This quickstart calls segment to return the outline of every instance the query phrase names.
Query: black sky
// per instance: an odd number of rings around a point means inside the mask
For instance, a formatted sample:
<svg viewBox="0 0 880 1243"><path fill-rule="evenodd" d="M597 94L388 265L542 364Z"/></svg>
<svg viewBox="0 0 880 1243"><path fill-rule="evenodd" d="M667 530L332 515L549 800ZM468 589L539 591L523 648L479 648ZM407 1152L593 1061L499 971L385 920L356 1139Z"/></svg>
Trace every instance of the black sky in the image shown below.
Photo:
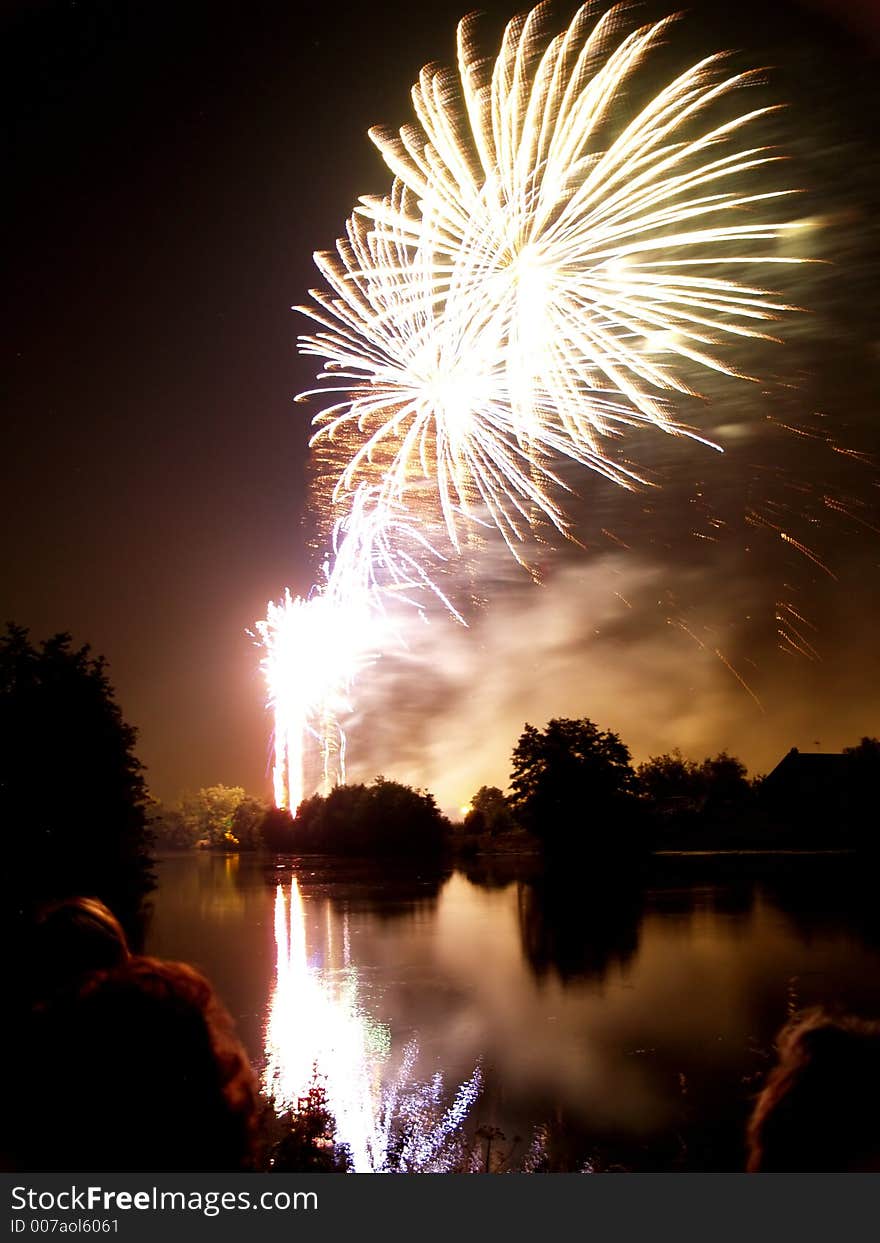
<svg viewBox="0 0 880 1243"><path fill-rule="evenodd" d="M331 245L359 193L383 191L389 178L364 132L371 123L408 120L408 90L422 63L452 58L455 22L467 6L446 1L421 5L102 0L7 5L2 22L8 270L3 317L4 402L0 614L30 627L36 638L64 629L106 654L125 714L140 730L140 752L159 796L223 780L266 793L267 728L256 653L244 633L285 586L305 592L316 575L308 554L304 468L308 413L291 398L311 381L310 361L295 356L298 318L289 311L314 282L311 251ZM800 335L797 358L845 443L876 454L876 231L868 209L877 202L875 166L861 167L841 190L840 169L873 154L872 130L877 24L870 6L747 2L734 7L696 4L682 37L702 52L737 46L752 64L773 64L780 96L810 102L787 112L794 146L809 153L811 211L834 200L834 280L817 284L835 340ZM866 732L878 732L876 650L863 623L876 603L877 545L851 529L830 536L847 593L832 597L819 585L819 613L854 608L853 630L865 677L833 676L837 637L823 655L831 670L816 695L864 695L856 713ZM638 565L662 559L664 578L690 575L694 552L675 537L660 558L655 546ZM706 726L706 741L740 744L750 728L746 717L726 731ZM395 775L394 732L382 735L389 754L369 754L376 767ZM794 706L765 748L790 746ZM654 616L625 640L632 646L655 641ZM855 487L876 500L876 475L864 471ZM816 674L806 671L791 700L803 704ZM515 9L492 3L490 33ZM785 697L788 672L770 680L773 695ZM400 710L424 710L395 685ZM453 696L449 708L461 728L462 700ZM418 776L418 757L409 756L407 775Z"/></svg>

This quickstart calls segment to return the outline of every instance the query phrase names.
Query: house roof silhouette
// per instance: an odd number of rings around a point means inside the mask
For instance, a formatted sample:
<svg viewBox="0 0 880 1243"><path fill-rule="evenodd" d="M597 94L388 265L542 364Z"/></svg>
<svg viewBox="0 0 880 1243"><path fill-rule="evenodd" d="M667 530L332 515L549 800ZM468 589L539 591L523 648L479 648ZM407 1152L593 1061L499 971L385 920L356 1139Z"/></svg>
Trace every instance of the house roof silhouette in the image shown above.
<svg viewBox="0 0 880 1243"><path fill-rule="evenodd" d="M850 757L842 753L801 752L796 748L792 748L765 778L765 788L772 796L783 796L790 799L816 798L826 800L832 797L839 802L844 796L851 779Z"/></svg>

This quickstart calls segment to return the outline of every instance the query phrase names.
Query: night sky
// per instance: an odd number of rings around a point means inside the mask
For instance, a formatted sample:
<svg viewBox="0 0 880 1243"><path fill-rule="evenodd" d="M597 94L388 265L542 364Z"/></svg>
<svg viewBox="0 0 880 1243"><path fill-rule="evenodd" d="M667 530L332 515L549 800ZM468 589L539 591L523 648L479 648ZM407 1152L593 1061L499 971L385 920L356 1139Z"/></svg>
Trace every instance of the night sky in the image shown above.
<svg viewBox="0 0 880 1243"><path fill-rule="evenodd" d="M384 192L390 178L365 133L369 125L409 120L408 90L424 62L451 59L461 2L424 5L40 0L5 7L2 29L8 270L3 330L5 396L0 557L2 615L42 638L64 629L103 654L157 797L224 781L268 795L269 725L256 649L245 633L286 586L304 594L317 576L305 479L309 409L292 398L312 381L314 360L297 358L294 338L306 325L291 309L314 283L311 252L331 246L359 194ZM880 730L876 611L880 565L877 386L880 357L876 295L880 249L874 120L879 23L868 4L697 3L674 31L686 55L738 48L744 65L769 65L766 91L791 105L773 118L771 137L793 156L786 183L807 189L790 213L806 221L803 253L829 262L802 268L788 292L807 312L785 326L786 343L759 357L766 385L705 385L700 426L717 434L724 456L654 434L631 447L659 485L640 498L581 476L577 531L586 548L546 552L541 589L489 549L468 592L485 600L466 632L440 616L419 631L406 656L388 660L365 677L350 730L353 776L387 775L428 785L451 808L486 781L506 785L510 750L525 719L541 726L551 715L586 715L621 733L639 759L677 745L697 757L726 746L764 772L792 745L834 750ZM815 658L784 649L774 617L782 600L806 618ZM774 517L827 564L834 578L777 538L763 520ZM494 38L515 8L493 2L486 30ZM668 10L649 4L635 10L646 19Z"/></svg>

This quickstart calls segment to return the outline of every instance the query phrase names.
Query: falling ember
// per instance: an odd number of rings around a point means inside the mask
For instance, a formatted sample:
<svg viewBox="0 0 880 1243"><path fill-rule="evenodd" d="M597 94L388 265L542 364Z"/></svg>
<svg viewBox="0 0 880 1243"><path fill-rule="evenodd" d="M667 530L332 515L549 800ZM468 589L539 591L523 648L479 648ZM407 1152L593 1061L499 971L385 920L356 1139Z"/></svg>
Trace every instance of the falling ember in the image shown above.
<svg viewBox="0 0 880 1243"><path fill-rule="evenodd" d="M764 711L763 705L759 698L742 676L720 650L715 649L715 654L736 680L750 696L763 714Z"/></svg>
<svg viewBox="0 0 880 1243"><path fill-rule="evenodd" d="M818 556L802 543L794 538L786 532L780 531L780 538L786 543L794 548L813 563L833 580L837 581L837 577L821 560Z"/></svg>
<svg viewBox="0 0 880 1243"><path fill-rule="evenodd" d="M763 714L764 708L759 697L743 677L719 649L715 648L713 653L755 703ZM709 651L706 643L693 633L681 618L670 618L666 619L668 624L678 627L685 634L703 651Z"/></svg>

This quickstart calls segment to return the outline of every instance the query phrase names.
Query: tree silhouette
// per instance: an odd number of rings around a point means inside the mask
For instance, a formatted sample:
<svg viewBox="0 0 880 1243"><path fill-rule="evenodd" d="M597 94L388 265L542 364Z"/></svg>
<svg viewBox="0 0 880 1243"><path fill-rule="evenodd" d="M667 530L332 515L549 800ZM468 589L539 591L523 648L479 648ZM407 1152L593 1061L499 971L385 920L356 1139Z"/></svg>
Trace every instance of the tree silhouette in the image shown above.
<svg viewBox="0 0 880 1243"><path fill-rule="evenodd" d="M326 1089L318 1080L316 1067L312 1083L306 1094L298 1099L296 1110L289 1111L280 1121L284 1133L272 1150L269 1167L273 1173L347 1173L352 1171L351 1153L347 1146L337 1140L336 1121L329 1107Z"/></svg>
<svg viewBox="0 0 880 1243"><path fill-rule="evenodd" d="M509 801L500 788L492 786L481 786L471 800L471 806L464 820L464 826L471 832L481 833L486 832L495 836L508 832L514 827Z"/></svg>
<svg viewBox="0 0 880 1243"><path fill-rule="evenodd" d="M10 624L0 642L0 829L4 838L3 880L20 912L42 899L79 894L99 896L124 915L132 913L152 881L149 865L149 836L146 825L147 797L142 766L134 754L136 731L124 721L101 657L91 657L89 646L74 648L70 635L59 634L35 647L23 628Z"/></svg>
<svg viewBox="0 0 880 1243"><path fill-rule="evenodd" d="M871 766L875 771L880 770L880 738L864 736L857 745L843 748L843 754L852 758L857 761Z"/></svg>
<svg viewBox="0 0 880 1243"><path fill-rule="evenodd" d="M236 807L233 817L231 833L241 850L255 850L261 847L263 843L261 825L268 809L265 801L247 795Z"/></svg>
<svg viewBox="0 0 880 1243"><path fill-rule="evenodd" d="M621 827L631 828L637 813L635 776L630 761L630 752L614 732L600 730L590 719L552 719L543 732L528 723L514 750L511 806L522 825L543 840L546 851L598 850L615 852L632 843L632 839L620 833Z"/></svg>
<svg viewBox="0 0 880 1243"><path fill-rule="evenodd" d="M336 786L327 796L316 795L302 802L293 823L294 850L368 856L377 855L398 857L436 855L442 852L449 826L437 807L432 794L379 776L369 786L361 784Z"/></svg>
<svg viewBox="0 0 880 1243"><path fill-rule="evenodd" d="M637 768L638 793L656 810L667 812L692 811L698 809L704 796L704 784L700 767L692 760L684 758L679 750L651 757Z"/></svg>
<svg viewBox="0 0 880 1243"><path fill-rule="evenodd" d="M715 845L719 846L743 842L743 831L761 833L753 816L745 825L744 814L755 797L742 761L724 751L699 763L683 757L679 750L669 753L651 757L637 768L637 790L641 804L652 825L651 833L655 846L680 848Z"/></svg>
<svg viewBox="0 0 880 1243"><path fill-rule="evenodd" d="M287 808L270 807L265 813L258 826L258 834L263 845L270 851L282 853L288 853L296 850L293 828L293 817Z"/></svg>
<svg viewBox="0 0 880 1243"><path fill-rule="evenodd" d="M750 789L745 765L737 757L721 752L714 757L707 757L700 766L699 772L704 788L705 804L708 810L731 809L739 808L749 797Z"/></svg>
<svg viewBox="0 0 880 1243"><path fill-rule="evenodd" d="M861 849L876 852L880 846L877 840L876 828L878 791L880 787L880 739L873 737L863 737L857 745L844 748L843 753L848 771L848 800L853 839Z"/></svg>
<svg viewBox="0 0 880 1243"><path fill-rule="evenodd" d="M197 840L197 829L188 821L180 807L168 807L158 804L149 809L148 826L153 838L154 845L161 850L186 850L194 847Z"/></svg>

